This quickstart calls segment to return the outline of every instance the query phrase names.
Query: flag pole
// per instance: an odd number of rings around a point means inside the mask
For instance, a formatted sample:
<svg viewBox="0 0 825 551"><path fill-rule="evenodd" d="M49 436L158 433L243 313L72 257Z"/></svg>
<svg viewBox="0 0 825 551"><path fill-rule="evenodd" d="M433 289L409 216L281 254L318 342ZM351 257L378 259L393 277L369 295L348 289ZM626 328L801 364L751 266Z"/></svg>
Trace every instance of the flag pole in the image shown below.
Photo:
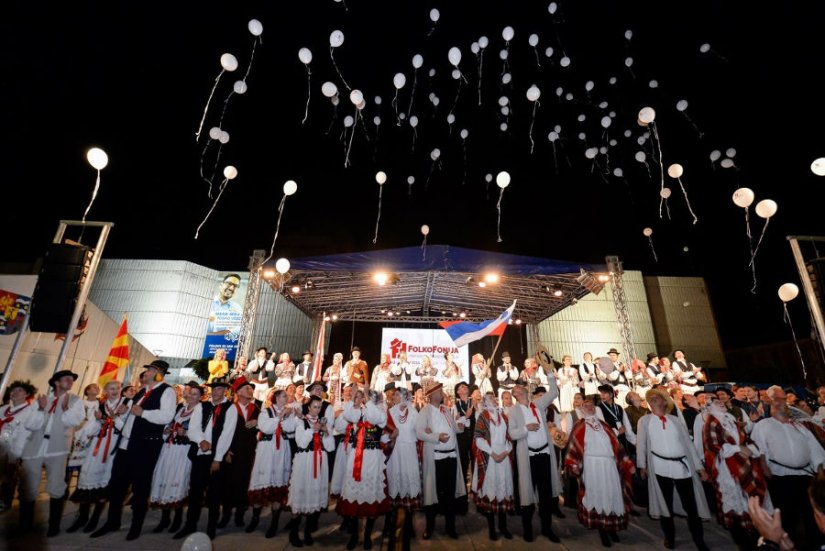
<svg viewBox="0 0 825 551"><path fill-rule="evenodd" d="M495 354L503 338L504 332L503 330L501 334L502 335L499 335L498 339L492 353L490 357L487 361L487 363L486 367L489 368L494 360ZM506 332L506 327L505 330Z"/></svg>

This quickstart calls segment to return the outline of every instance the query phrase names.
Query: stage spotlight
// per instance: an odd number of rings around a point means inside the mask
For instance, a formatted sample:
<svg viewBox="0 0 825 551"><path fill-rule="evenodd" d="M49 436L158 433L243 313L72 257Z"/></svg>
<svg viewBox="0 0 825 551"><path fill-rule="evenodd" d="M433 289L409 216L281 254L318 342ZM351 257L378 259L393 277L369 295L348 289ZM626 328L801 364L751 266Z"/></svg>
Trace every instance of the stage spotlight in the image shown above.
<svg viewBox="0 0 825 551"><path fill-rule="evenodd" d="M381 286L385 286L389 279L389 274L385 272L381 271L382 272L376 272L373 276L373 280Z"/></svg>
<svg viewBox="0 0 825 551"><path fill-rule="evenodd" d="M563 293L563 292L561 289L557 288L551 293L556 297L562 297Z"/></svg>
<svg viewBox="0 0 825 551"><path fill-rule="evenodd" d="M597 279L598 279L598 281L602 283L606 283L610 280L610 276L607 274L600 274Z"/></svg>
<svg viewBox="0 0 825 551"><path fill-rule="evenodd" d="M519 318L515 320L515 324L518 325L520 325L522 322L523 321Z"/></svg>
<svg viewBox="0 0 825 551"><path fill-rule="evenodd" d="M331 317L332 322L333 321L336 321L338 318L337 314L333 314Z"/></svg>
<svg viewBox="0 0 825 551"><path fill-rule="evenodd" d="M484 281L488 284L493 284L498 283L500 278L498 273L493 272L489 272L484 275Z"/></svg>
<svg viewBox="0 0 825 551"><path fill-rule="evenodd" d="M597 295L602 291L604 284L599 282L593 274L585 271L582 268L580 276L577 277L576 280L580 285L589 291Z"/></svg>
<svg viewBox="0 0 825 551"><path fill-rule="evenodd" d="M461 312L459 315L459 317L463 319L466 318L466 314L465 312Z"/></svg>
<svg viewBox="0 0 825 551"><path fill-rule="evenodd" d="M294 285L291 287L291 291L293 294L297 294L301 292L301 286L299 285Z"/></svg>
<svg viewBox="0 0 825 551"><path fill-rule="evenodd" d="M488 284L484 281L479 281L478 283L478 287L483 288L485 288L487 285Z"/></svg>
<svg viewBox="0 0 825 551"><path fill-rule="evenodd" d="M276 272L275 270L271 268L266 268L268 269L263 270L262 274L265 280L266 279L271 279L275 276Z"/></svg>

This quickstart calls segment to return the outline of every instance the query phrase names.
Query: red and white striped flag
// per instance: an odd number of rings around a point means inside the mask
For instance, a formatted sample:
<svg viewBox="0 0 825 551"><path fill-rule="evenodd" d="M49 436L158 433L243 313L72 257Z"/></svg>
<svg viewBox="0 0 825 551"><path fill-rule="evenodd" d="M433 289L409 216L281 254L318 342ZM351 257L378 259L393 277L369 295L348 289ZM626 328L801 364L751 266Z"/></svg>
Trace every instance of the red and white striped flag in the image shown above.
<svg viewBox="0 0 825 551"><path fill-rule="evenodd" d="M324 362L325 334L326 321L325 320L327 314L323 313L321 319L321 325L318 339L314 355L314 365L313 370L314 376L313 381L320 381L322 373Z"/></svg>

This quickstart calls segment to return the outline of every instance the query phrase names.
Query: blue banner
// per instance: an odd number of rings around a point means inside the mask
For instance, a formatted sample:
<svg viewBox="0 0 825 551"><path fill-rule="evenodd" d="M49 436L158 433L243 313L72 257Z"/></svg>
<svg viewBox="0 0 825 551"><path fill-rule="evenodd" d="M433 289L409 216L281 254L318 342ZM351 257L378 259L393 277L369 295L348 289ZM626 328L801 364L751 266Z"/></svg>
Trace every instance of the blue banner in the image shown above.
<svg viewBox="0 0 825 551"><path fill-rule="evenodd" d="M248 279L240 274L236 273L223 274L219 281L217 291L213 298L202 356L206 358L213 358L217 349L226 349L226 359L231 362L235 359L237 344L242 324L243 306L247 290Z"/></svg>

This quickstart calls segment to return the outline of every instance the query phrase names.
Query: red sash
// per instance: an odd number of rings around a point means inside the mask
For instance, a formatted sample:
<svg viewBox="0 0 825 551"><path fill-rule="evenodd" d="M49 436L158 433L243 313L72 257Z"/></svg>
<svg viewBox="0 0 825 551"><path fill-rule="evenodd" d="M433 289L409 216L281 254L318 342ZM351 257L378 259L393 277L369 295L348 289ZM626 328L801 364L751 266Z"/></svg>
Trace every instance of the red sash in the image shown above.
<svg viewBox="0 0 825 551"><path fill-rule="evenodd" d="M280 450L281 446L282 430L281 420L279 420L278 423L275 433L275 438L276 450Z"/></svg>
<svg viewBox="0 0 825 551"><path fill-rule="evenodd" d="M321 437L320 432L315 432L313 435L313 478L317 480L318 474L318 470L320 466L323 459L323 448L321 442Z"/></svg>
<svg viewBox="0 0 825 551"><path fill-rule="evenodd" d="M98 454L99 449L104 438L105 438L106 442L103 453L102 463L106 463L109 453L114 427L114 419L108 416L103 423L101 430L98 435L98 440L92 454L95 458Z"/></svg>
<svg viewBox="0 0 825 551"><path fill-rule="evenodd" d="M356 443L355 458L353 468L353 479L359 483L361 480L361 475L363 459L364 445L366 434L366 430L369 428L373 428L374 425L364 421L358 422L358 430L356 438Z"/></svg>

